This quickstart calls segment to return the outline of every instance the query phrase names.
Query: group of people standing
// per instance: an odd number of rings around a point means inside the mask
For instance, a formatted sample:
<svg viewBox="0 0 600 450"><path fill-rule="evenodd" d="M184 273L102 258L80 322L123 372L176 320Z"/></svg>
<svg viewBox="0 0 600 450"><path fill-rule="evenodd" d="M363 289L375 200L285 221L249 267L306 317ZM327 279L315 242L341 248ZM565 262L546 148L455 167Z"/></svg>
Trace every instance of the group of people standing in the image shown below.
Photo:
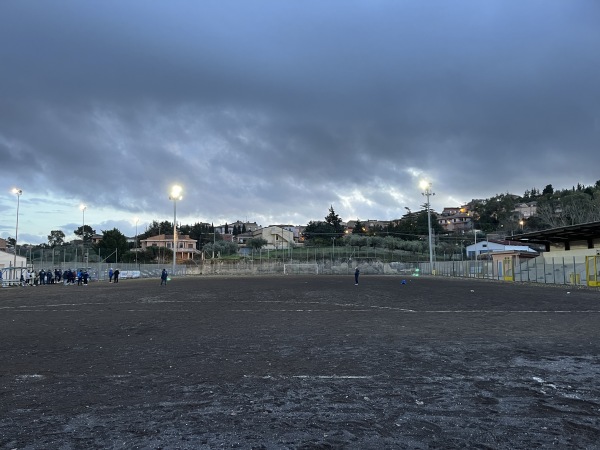
<svg viewBox="0 0 600 450"><path fill-rule="evenodd" d="M66 285L87 285L90 278L89 273L84 269L80 269L76 270L68 269L63 272L59 269L51 270L40 269L39 271L26 269L21 271L20 280L20 286L33 286L51 284L59 284L63 283ZM114 270L110 267L108 274L110 283L118 283L120 273L119 269ZM161 276L161 285L166 285L169 279L167 269L162 269ZM0 274L0 280L2 279Z"/></svg>
<svg viewBox="0 0 600 450"><path fill-rule="evenodd" d="M20 277L20 284L23 286L33 286L51 284L59 284L62 282L66 285L87 285L90 278L89 273L84 269L80 269L76 270L68 269L63 272L59 269L55 269L54 271L42 269L38 271L34 270L22 270ZM118 283L120 273L119 269L114 270L111 268L108 273L110 282Z"/></svg>
<svg viewBox="0 0 600 450"><path fill-rule="evenodd" d="M73 271L69 268L64 274L65 284L69 284L74 285L77 279L77 285L88 285L89 275L87 270L81 270Z"/></svg>
<svg viewBox="0 0 600 450"><path fill-rule="evenodd" d="M23 286L31 286L55 284L59 284L64 281L65 286L69 284L74 285L76 280L78 285L88 285L89 275L85 269L80 269L76 271L70 269L63 271L56 269L54 271L42 269L38 271L25 269L21 271L20 280L20 284Z"/></svg>

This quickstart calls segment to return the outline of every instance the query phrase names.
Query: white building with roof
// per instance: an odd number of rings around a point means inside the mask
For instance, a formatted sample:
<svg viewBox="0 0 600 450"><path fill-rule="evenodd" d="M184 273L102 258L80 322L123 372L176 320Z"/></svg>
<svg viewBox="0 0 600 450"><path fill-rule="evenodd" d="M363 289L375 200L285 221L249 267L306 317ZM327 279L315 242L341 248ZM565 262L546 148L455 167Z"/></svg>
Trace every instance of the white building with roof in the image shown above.
<svg viewBox="0 0 600 450"><path fill-rule="evenodd" d="M469 258L481 257L483 255L487 255L494 252L515 251L530 253L536 253L538 252L525 245L518 245L517 243L508 241L501 241L483 240L466 247L466 256Z"/></svg>

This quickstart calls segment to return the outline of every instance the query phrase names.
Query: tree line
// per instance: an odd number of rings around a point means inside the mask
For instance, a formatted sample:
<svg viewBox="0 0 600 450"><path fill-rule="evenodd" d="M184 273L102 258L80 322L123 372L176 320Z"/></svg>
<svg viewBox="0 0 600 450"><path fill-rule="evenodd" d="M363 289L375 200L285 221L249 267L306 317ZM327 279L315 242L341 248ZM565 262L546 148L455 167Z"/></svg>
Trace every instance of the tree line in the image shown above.
<svg viewBox="0 0 600 450"><path fill-rule="evenodd" d="M593 185L587 186L579 183L570 189L555 190L550 183L541 190L534 188L528 189L520 196L512 194L499 194L487 199L473 200L468 204L473 213L473 227L484 233L503 233L508 235L521 231L525 232L584 223L600 221L600 179ZM413 212L408 207L405 214L383 226L379 225L368 227L357 218L351 233L347 233L342 220L331 205L323 221L309 221L302 235L305 245L317 246L344 245L364 245L391 248L408 248L418 252L420 243L428 233L428 217L426 205L422 205L422 210ZM102 232L102 238L96 245L91 243L96 231L90 225L82 225L73 232L88 249L92 249L99 254L118 253L121 261L136 258L136 252L132 251L133 244L116 228ZM237 252L237 244L225 241L212 224L197 223L178 227L179 232L197 241L197 249L214 254L229 254ZM173 223L168 221L153 221L137 238L137 242L161 234L172 234ZM447 233L438 223L436 213L432 211L431 225L433 234L450 242L457 242L460 236ZM43 248L53 248L66 245L64 231L52 230L48 236L48 243L36 247ZM163 256L164 248L151 247L137 253L137 259L152 261ZM529 218L522 218L514 211L517 204L536 202L536 213ZM258 250L268 244L263 238L254 238L245 242L248 247ZM233 225L231 234L238 235L246 232L245 226ZM9 237L6 242L14 246L14 239ZM229 225L225 224L225 233L229 234ZM415 240L417 244L405 244ZM455 245L451 243L449 250Z"/></svg>
<svg viewBox="0 0 600 450"><path fill-rule="evenodd" d="M484 232L492 232L537 231L550 228L600 221L600 179L594 185L586 186L579 183L570 189L555 190L550 183L541 191L535 188L525 191L522 196L508 194L500 194L488 199L473 201L476 227ZM515 212L515 208L518 204L536 202L536 211L533 216L526 218L519 217Z"/></svg>

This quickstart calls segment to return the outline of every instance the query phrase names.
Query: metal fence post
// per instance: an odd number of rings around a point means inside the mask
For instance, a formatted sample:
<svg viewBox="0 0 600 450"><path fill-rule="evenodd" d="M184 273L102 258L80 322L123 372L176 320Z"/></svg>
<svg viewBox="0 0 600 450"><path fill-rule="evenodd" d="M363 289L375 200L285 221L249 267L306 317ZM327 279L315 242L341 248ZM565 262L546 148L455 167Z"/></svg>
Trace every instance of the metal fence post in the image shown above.
<svg viewBox="0 0 600 450"><path fill-rule="evenodd" d="M543 260L543 268L544 280L544 284L547 284L546 277L546 272L545 257Z"/></svg>

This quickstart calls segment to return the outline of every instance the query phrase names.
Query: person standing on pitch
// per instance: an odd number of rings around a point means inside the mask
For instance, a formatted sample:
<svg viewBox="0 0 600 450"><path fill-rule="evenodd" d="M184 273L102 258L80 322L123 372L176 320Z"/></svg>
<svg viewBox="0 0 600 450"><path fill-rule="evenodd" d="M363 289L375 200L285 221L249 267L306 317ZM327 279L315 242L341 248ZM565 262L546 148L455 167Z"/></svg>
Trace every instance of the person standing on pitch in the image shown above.
<svg viewBox="0 0 600 450"><path fill-rule="evenodd" d="M360 272L358 267L356 267L354 275L355 281L355 285L358 285L358 281Z"/></svg>
<svg viewBox="0 0 600 450"><path fill-rule="evenodd" d="M161 275L161 286L162 286L164 282L164 285L168 284L167 283L168 274L166 270L166 269L163 268Z"/></svg>
<svg viewBox="0 0 600 450"><path fill-rule="evenodd" d="M118 283L119 276L120 272L119 269L116 269L113 274L114 279L114 283Z"/></svg>
<svg viewBox="0 0 600 450"><path fill-rule="evenodd" d="M108 272L109 278L109 283L112 283L113 279L113 277L114 273L112 268L110 268Z"/></svg>

